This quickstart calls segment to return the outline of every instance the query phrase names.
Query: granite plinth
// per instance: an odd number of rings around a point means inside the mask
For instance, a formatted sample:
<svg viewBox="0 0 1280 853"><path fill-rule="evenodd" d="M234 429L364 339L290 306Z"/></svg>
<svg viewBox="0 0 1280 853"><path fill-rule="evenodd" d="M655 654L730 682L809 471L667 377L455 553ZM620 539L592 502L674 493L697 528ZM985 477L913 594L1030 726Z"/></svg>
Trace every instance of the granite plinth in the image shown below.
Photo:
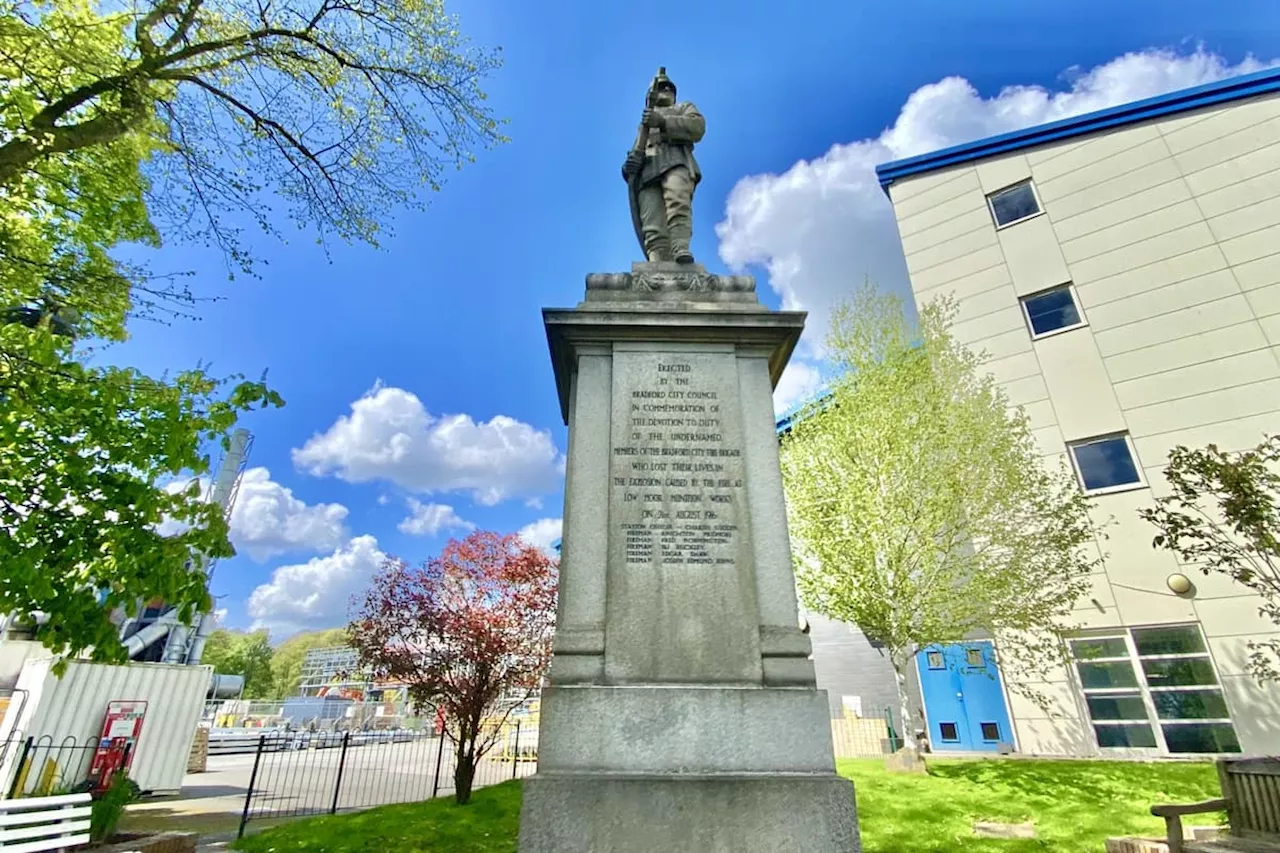
<svg viewBox="0 0 1280 853"><path fill-rule="evenodd" d="M779 853L783 851L812 851L816 853L857 853L861 850L852 782L835 776L775 775L697 778L657 777L616 778L598 775L559 776L539 774L524 781L519 850L523 853Z"/></svg>
<svg viewBox="0 0 1280 853"><path fill-rule="evenodd" d="M553 684L674 683L814 687L810 643L799 627L771 395L803 326L803 312L700 311L679 303L607 311L543 310L565 421L570 425L559 607L551 680Z"/></svg>
<svg viewBox="0 0 1280 853"><path fill-rule="evenodd" d="M600 687L550 687L542 691L538 773L670 774L679 773L702 775L769 772L792 773L833 773L833 754L826 691L779 688L729 688L604 686Z"/></svg>
<svg viewBox="0 0 1280 853"><path fill-rule="evenodd" d="M560 585L550 684L542 693L538 774L526 780L520 839L521 853L859 851L853 786L836 775L827 697L816 689L810 642L799 626L771 394L803 329L804 313L770 311L759 305L751 277L711 275L697 265L641 263L629 273L588 275L585 300L576 308L543 310L564 420L569 427Z"/></svg>
<svg viewBox="0 0 1280 853"><path fill-rule="evenodd" d="M702 265L670 262L642 262L633 264L631 272L622 273L597 273L586 276L586 297L579 307L585 311L600 308L599 303L646 303L678 301L697 304L704 310L712 310L725 303L758 311L765 310L758 302L755 290L755 278L744 275L723 275L708 273Z"/></svg>

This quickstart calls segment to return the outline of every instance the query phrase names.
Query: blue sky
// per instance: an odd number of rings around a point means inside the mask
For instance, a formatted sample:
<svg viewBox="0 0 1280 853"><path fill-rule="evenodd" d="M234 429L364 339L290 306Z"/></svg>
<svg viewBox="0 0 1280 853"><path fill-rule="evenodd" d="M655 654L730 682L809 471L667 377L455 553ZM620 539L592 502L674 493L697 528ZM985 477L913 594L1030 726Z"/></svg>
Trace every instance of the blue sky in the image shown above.
<svg viewBox="0 0 1280 853"><path fill-rule="evenodd" d="M822 330L828 307L865 276L905 294L906 276L891 213L870 172L875 163L1271 65L1280 57L1280 5L1271 0L1032 3L997 0L874 3L652 2L638 4L553 0L535 4L458 0L449 6L476 44L502 47L506 63L484 86L511 140L453 176L424 213L396 212L382 249L337 244L327 254L304 232L284 243L261 237L262 277L227 280L225 263L212 252L174 242L154 254L155 269L194 269L197 292L224 297L193 323L133 325L133 338L109 357L156 373L210 361L216 373L268 374L289 405L245 420L256 439L232 530L241 554L219 565L212 585L227 626L268 626L278 640L297 630L343 624L350 595L361 588L383 553L421 560L471 525L551 539L561 513L564 439L540 315L542 306L571 306L580 299L586 272L625 270L637 256L618 167L634 135L646 85L659 64L707 117L708 131L697 152L705 175L694 202L695 255L714 271L745 268L757 274L765 303L811 310L810 329L775 401L781 409L820 384Z"/></svg>

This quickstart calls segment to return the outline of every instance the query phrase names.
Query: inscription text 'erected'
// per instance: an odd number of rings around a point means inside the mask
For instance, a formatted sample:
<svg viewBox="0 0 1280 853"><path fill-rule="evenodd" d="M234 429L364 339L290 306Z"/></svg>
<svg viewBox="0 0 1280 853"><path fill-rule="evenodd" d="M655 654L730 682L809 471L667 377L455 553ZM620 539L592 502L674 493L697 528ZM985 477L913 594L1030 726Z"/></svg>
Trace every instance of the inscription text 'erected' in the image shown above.
<svg viewBox="0 0 1280 853"><path fill-rule="evenodd" d="M736 386L733 357L653 355L627 373L630 381L615 401L625 408L626 419L615 417L611 465L613 501L617 536L621 537L627 565L732 567L737 557L739 510L744 504L744 475L737 407Z"/></svg>

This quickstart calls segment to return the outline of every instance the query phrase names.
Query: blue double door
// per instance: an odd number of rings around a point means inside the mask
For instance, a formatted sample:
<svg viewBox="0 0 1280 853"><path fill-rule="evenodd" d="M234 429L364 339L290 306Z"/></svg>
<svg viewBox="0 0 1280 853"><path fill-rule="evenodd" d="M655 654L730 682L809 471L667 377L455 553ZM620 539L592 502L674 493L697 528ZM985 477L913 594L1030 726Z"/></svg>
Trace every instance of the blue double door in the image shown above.
<svg viewBox="0 0 1280 853"><path fill-rule="evenodd" d="M998 751L1001 744L1013 745L1013 739L1003 686L990 640L927 647L917 654L917 666L931 744L933 751Z"/></svg>

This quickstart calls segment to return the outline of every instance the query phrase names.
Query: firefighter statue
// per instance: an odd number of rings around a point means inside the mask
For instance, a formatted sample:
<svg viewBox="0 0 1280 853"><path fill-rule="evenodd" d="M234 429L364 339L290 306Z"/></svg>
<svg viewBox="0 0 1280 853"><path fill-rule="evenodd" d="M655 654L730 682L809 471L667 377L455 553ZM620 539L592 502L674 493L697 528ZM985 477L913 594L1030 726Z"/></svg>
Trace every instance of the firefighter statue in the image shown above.
<svg viewBox="0 0 1280 853"><path fill-rule="evenodd" d="M637 237L648 261L675 261L682 264L692 264L694 260L690 247L692 232L692 198L701 174L692 147L703 138L706 121L691 102L677 102L675 85L661 67L651 83L635 144L627 156L622 171L627 182L633 223Z"/></svg>

